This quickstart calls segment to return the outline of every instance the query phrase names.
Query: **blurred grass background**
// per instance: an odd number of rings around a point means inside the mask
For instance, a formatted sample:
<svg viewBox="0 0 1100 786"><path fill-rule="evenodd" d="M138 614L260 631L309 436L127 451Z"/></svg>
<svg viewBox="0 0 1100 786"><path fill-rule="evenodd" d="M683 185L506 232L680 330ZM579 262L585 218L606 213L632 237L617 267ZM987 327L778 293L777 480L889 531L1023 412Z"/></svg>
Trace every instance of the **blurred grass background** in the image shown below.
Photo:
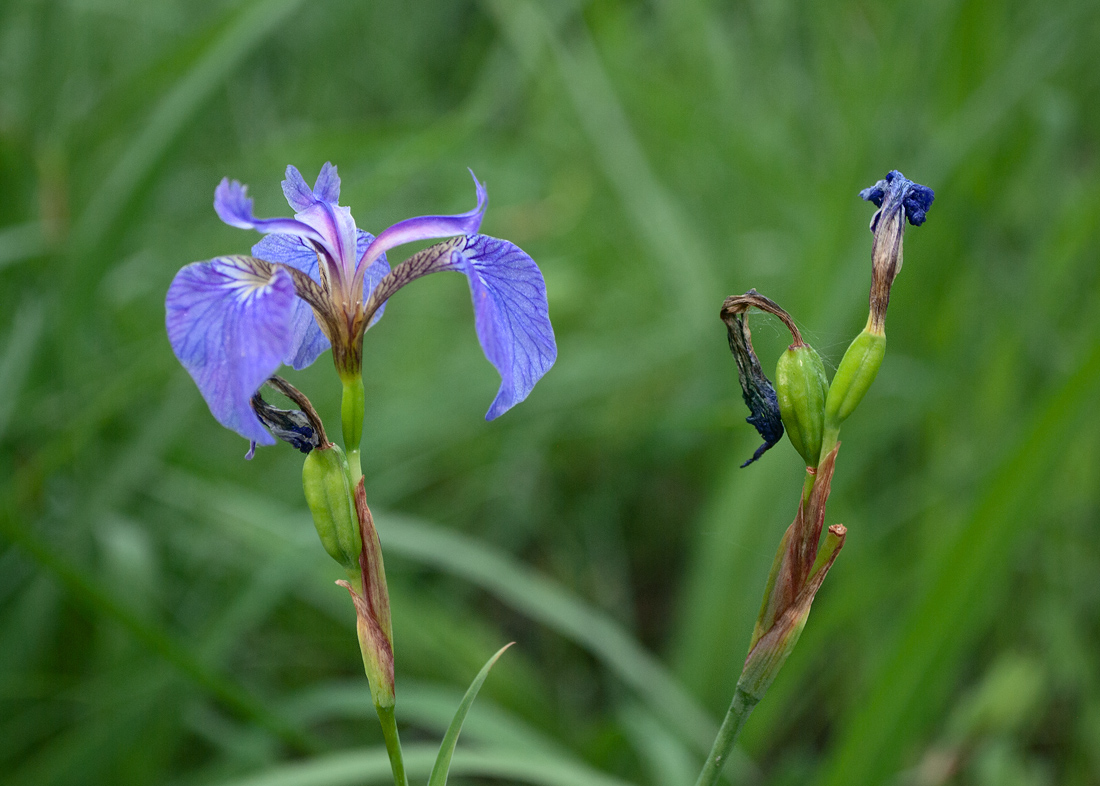
<svg viewBox="0 0 1100 786"><path fill-rule="evenodd" d="M473 196L465 166L488 183L491 203L482 231L520 243L545 271L560 360L526 403L489 425L481 419L498 382L475 342L467 288L459 277L430 277L399 293L367 340L364 466L387 557L395 617L399 715L413 770L421 777L460 694L483 661L506 640L519 641L493 672L463 734L452 783L691 784L731 694L776 543L792 516L802 468L786 442L747 470L737 468L755 447L717 311L725 296L755 287L784 305L833 367L866 314L872 208L855 195L894 167L938 193L927 225L911 231L889 318L890 348L876 387L846 426L828 520L849 526L848 544L818 599L799 648L749 723L731 782L827 786L1100 784L1100 274L1100 12L1088 0L801 4L787 1L527 2L5 0L0 10L0 775L4 784L385 784L388 773L354 639L352 610L303 510L299 455L284 445L243 461L246 443L215 424L163 335L163 295L176 269L193 260L247 251L257 237L222 225L211 210L213 187L225 175L250 183L259 216L288 214L277 184L291 162L311 180L326 159L340 166L343 204L372 232L413 214L467 210ZM327 357L290 378L335 422L339 392ZM767 368L785 343L781 329L758 320L754 335Z"/></svg>

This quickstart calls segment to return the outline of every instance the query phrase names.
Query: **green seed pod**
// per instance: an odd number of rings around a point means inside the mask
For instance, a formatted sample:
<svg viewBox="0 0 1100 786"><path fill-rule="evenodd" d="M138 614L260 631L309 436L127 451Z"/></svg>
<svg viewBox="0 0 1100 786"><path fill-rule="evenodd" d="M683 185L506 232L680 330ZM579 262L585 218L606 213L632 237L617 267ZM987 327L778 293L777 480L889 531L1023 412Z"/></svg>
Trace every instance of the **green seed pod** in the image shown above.
<svg viewBox="0 0 1100 786"><path fill-rule="evenodd" d="M816 467L819 461L823 436L825 401L829 387L823 363L817 352L809 344L791 345L780 357L776 371L776 390L781 416L789 439L809 467Z"/></svg>
<svg viewBox="0 0 1100 786"><path fill-rule="evenodd" d="M841 361L828 392L825 407L826 426L830 428L839 428L840 424L854 411L873 382L881 365L885 351L886 341L885 334L865 329L852 342Z"/></svg>
<svg viewBox="0 0 1100 786"><path fill-rule="evenodd" d="M327 447L314 449L306 457L303 468L303 486L307 503L312 513L316 529L324 547L331 557L349 570L358 572L361 543L358 520L353 503L348 475L348 465L343 451L334 443Z"/></svg>

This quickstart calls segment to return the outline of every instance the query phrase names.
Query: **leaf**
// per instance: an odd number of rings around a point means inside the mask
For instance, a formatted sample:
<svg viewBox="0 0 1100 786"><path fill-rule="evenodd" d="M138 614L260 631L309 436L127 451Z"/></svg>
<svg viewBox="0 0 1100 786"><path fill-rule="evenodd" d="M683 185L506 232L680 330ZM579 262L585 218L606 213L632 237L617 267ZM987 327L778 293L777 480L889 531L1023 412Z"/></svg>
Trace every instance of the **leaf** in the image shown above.
<svg viewBox="0 0 1100 786"><path fill-rule="evenodd" d="M428 786L445 786L452 758L463 723L493 665L514 642L504 646L491 657L477 674L463 698L445 734L428 782Z"/></svg>

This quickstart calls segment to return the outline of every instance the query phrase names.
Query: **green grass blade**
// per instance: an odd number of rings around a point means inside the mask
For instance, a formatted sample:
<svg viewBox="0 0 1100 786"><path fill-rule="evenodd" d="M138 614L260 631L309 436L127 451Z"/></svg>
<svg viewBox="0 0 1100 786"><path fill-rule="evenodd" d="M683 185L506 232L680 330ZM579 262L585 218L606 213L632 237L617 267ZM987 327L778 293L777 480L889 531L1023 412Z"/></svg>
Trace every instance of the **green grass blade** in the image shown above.
<svg viewBox="0 0 1100 786"><path fill-rule="evenodd" d="M44 312L42 304L36 301L23 304L16 313L9 336L0 359L0 378L4 386L4 394L0 399L0 440L2 440L8 424L19 400L19 393L23 386L34 359L34 351L41 336L44 325Z"/></svg>
<svg viewBox="0 0 1100 786"><path fill-rule="evenodd" d="M506 645L497 651L486 663L475 677L459 705L441 743L439 751L428 781L429 786L445 786L454 752L463 723L492 667L508 648L515 642Z"/></svg>
<svg viewBox="0 0 1100 786"><path fill-rule="evenodd" d="M385 748L374 748L362 751L344 752L313 757L304 763L288 763L249 777L218 782L214 786L356 786L393 783ZM507 751L462 751L456 755L451 770L456 774L494 778L537 786L631 786L630 782L602 773L588 766ZM435 759L435 747L427 744L416 744L405 747L405 760L410 776L421 777L427 774Z"/></svg>
<svg viewBox="0 0 1100 786"><path fill-rule="evenodd" d="M81 252L96 247L114 226L145 179L155 168L158 161L194 114L239 64L301 4L301 0L259 0L249 5L213 40L171 90L163 97L98 190L96 196L77 221L74 231L73 248Z"/></svg>
<svg viewBox="0 0 1100 786"><path fill-rule="evenodd" d="M386 554L395 554L476 584L516 610L586 649L639 695L653 711L698 752L707 753L718 727L712 717L690 696L659 660L649 653L616 621L548 578L529 570L496 548L413 517L376 510L375 520ZM281 507L240 488L208 483L178 472L154 489L155 497L166 503L200 515L229 516L245 521L262 531L275 529L280 533L301 532L301 523L308 520L308 513Z"/></svg>
<svg viewBox="0 0 1100 786"><path fill-rule="evenodd" d="M1100 377L1100 346L1094 346L1070 377L1041 406L1017 446L992 479L965 526L940 554L930 586L918 597L873 682L870 698L856 705L832 756L826 762L822 783L832 786L874 786L887 780L918 729L920 713L916 706L931 699L939 702L957 659L957 653L985 628L989 605L981 601L990 586L1006 580L1012 561L1007 557L1027 530L1022 521L1028 507L1042 498L1041 488L1047 483L1047 471L1071 428L1095 399Z"/></svg>

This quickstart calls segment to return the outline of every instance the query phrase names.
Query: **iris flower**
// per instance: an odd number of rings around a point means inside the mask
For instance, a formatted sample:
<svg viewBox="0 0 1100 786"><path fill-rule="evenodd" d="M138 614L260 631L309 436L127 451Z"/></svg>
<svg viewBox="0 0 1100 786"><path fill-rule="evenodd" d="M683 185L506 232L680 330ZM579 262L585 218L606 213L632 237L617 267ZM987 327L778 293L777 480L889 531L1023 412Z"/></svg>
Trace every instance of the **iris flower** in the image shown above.
<svg viewBox="0 0 1100 786"><path fill-rule="evenodd" d="M300 369L310 365L330 346L337 370L345 381L361 374L362 334L382 316L386 301L402 286L430 272L455 271L466 274L472 294L477 335L485 355L501 375L501 386L485 417L492 420L523 400L556 359L556 344L549 319L544 279L533 259L512 243L477 233L486 205L486 189L475 179L477 207L459 215L414 217L392 225L376 236L357 228L348 207L338 205L340 182L335 165L325 163L312 190L295 167L288 166L282 188L295 217L256 219L244 185L224 178L215 191L214 209L225 224L265 234L249 256L223 256L186 266L175 276L166 297L166 327L175 355L192 376L217 422L257 444L275 444L250 403L255 393L284 364ZM385 252L408 242L452 238L422 251L391 269Z"/></svg>

